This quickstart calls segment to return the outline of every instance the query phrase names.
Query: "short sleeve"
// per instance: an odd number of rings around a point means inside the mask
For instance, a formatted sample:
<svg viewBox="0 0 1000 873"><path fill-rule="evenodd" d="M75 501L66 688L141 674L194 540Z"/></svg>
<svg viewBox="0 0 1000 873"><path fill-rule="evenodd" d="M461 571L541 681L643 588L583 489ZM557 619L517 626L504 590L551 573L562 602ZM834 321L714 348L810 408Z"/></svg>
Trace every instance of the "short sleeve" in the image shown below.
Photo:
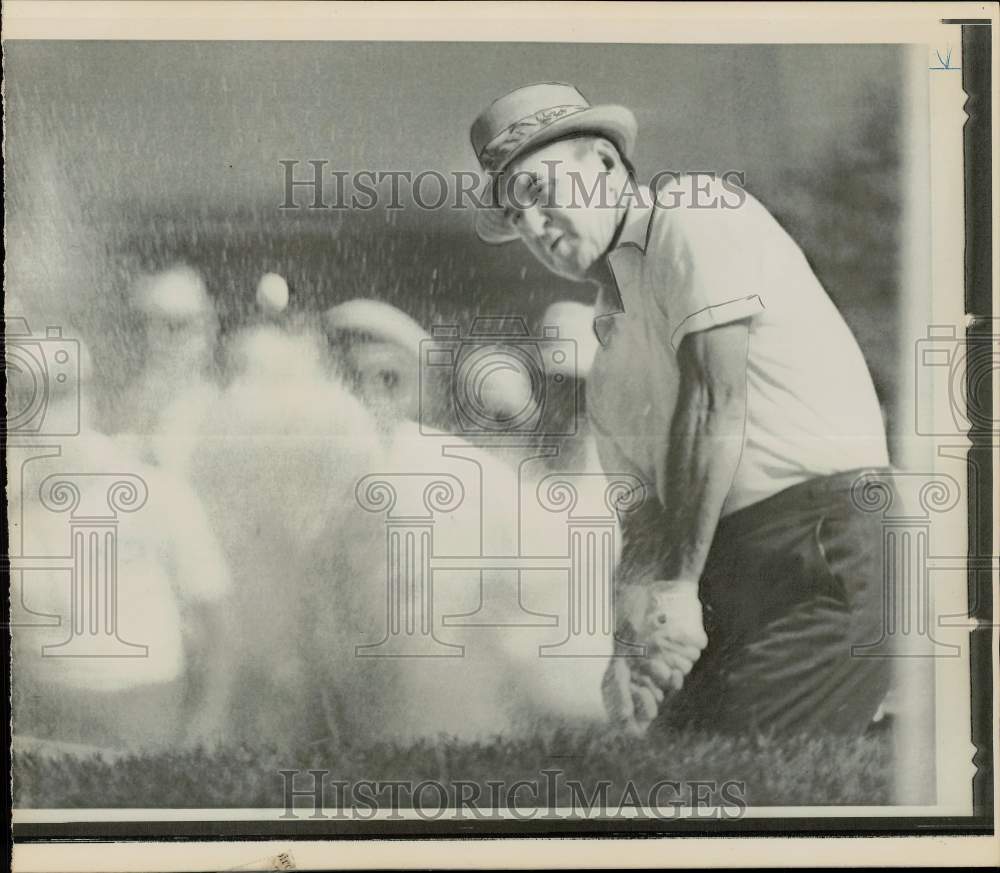
<svg viewBox="0 0 1000 873"><path fill-rule="evenodd" d="M676 351L685 335L756 316L766 308L766 293L760 278L773 220L758 202L747 196L741 206L723 207L724 202L734 202L731 194L703 180L701 189L695 195L692 181L679 180L658 193L662 213L646 256L654 258L653 296L669 322L671 347ZM682 186L673 201L664 197L675 186Z"/></svg>

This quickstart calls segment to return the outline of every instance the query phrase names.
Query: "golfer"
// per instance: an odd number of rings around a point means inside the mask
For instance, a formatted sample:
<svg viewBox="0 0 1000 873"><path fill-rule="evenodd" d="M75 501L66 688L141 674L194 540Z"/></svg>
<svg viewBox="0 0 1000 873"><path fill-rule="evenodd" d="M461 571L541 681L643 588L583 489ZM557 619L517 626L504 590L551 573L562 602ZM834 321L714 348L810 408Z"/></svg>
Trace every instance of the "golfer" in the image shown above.
<svg viewBox="0 0 1000 873"><path fill-rule="evenodd" d="M603 692L610 713L626 730L641 734L651 725L699 725L730 732L865 731L889 687L889 659L858 657L854 648L879 641L883 630L881 532L877 518L854 507L850 489L862 474L889 467L880 407L861 350L797 245L760 203L726 176L662 173L653 188L638 183L631 163L638 125L631 111L621 106L593 106L571 85L543 82L518 89L493 102L472 125L471 144L495 194L476 215L476 232L487 244L521 240L539 261L559 276L598 283L595 329L600 345L587 380L587 406L605 473L638 475L648 495L641 510L623 516L623 553L617 569L615 600L618 639L645 647L622 645L607 669Z"/></svg>

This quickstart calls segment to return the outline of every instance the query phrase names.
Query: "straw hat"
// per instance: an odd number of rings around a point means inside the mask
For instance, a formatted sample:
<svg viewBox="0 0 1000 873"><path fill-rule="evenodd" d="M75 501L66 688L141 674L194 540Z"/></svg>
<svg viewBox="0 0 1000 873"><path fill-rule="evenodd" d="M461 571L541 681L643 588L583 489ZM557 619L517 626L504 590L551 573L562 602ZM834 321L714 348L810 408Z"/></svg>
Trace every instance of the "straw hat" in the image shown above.
<svg viewBox="0 0 1000 873"><path fill-rule="evenodd" d="M519 88L493 102L473 123L470 134L472 146L481 168L494 182L514 160L554 140L577 134L594 134L606 137L613 142L625 158L631 159L637 131L637 122L632 112L624 106L614 105L592 106L574 86L561 83L540 83ZM487 206L476 213L476 233L485 243L498 244L514 240L519 236L504 220L503 210L496 206Z"/></svg>

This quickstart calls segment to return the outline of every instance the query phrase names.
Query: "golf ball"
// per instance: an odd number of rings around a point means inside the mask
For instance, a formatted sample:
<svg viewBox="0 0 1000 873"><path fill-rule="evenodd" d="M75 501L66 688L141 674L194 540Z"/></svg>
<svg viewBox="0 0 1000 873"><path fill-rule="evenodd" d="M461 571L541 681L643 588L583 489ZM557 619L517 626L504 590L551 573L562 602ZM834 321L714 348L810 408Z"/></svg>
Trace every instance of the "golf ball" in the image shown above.
<svg viewBox="0 0 1000 873"><path fill-rule="evenodd" d="M258 283L256 293L256 300L261 309L269 313L280 313L287 307L289 298L289 289L286 280L281 276L275 273L268 272L261 277Z"/></svg>

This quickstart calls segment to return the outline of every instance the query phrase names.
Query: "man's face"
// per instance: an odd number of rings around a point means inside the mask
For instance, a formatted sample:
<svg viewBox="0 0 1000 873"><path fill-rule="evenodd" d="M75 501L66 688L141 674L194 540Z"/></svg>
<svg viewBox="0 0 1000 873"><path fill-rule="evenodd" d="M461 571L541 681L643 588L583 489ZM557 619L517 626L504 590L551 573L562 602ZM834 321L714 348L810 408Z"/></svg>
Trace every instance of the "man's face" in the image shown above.
<svg viewBox="0 0 1000 873"><path fill-rule="evenodd" d="M201 317L195 316L189 319L175 320L166 318L148 317L146 323L147 361L174 370L189 368L199 371L209 364L217 337L217 325L214 317L207 316Z"/></svg>
<svg viewBox="0 0 1000 873"><path fill-rule="evenodd" d="M624 170L618 165L610 174L603 160L601 148L592 141L564 140L543 147L516 160L505 172L500 184L500 205L504 208L507 221L518 233L534 256L552 272L574 280L583 280L591 268L607 250L614 236L620 214L617 204ZM614 153L609 144L603 154Z"/></svg>

